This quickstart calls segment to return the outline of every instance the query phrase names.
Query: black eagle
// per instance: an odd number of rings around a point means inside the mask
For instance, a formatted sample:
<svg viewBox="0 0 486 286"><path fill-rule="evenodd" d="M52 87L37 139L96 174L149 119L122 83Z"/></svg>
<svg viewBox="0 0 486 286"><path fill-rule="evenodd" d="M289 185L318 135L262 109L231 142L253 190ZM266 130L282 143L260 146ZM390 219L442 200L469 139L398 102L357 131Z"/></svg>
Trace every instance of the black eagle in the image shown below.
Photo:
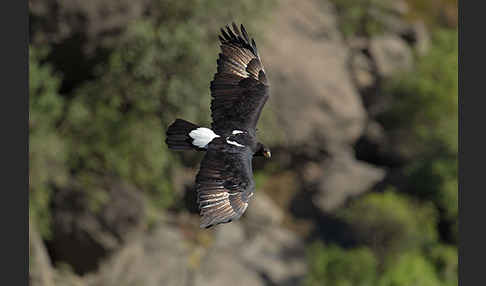
<svg viewBox="0 0 486 286"><path fill-rule="evenodd" d="M254 40L250 39L243 25L239 30L237 25L233 22L232 29L226 25L226 30L222 29L219 38L221 42L221 52L217 61L217 72L210 84L212 120L211 129L200 126L178 118L168 127L166 139L169 148L176 150L188 150L207 151L201 163L196 179L197 202L199 206L201 218L200 227L205 228L222 223L226 223L239 218L247 208L249 200L255 189L255 184L253 179L252 162L253 156L271 157L270 150L256 139L256 126L262 110L269 96L269 89L263 65Z"/></svg>

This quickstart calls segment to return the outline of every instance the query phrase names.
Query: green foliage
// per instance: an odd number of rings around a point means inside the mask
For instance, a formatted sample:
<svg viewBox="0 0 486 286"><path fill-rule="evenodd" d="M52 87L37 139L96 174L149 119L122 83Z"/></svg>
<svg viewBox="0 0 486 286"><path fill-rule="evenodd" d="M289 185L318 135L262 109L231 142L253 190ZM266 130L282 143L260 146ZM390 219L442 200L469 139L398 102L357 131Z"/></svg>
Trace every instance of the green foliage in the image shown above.
<svg viewBox="0 0 486 286"><path fill-rule="evenodd" d="M458 207L457 160L458 142L458 60L458 39L457 30L440 30L434 34L432 47L427 55L418 59L417 70L411 73L400 74L385 85L384 92L394 100L390 109L380 117L380 121L384 123L385 127L393 137L397 138L395 145L398 151L410 160L404 171L407 179L406 191L423 199L432 200L442 212L444 218L452 224L453 237L457 235L456 230Z"/></svg>
<svg viewBox="0 0 486 286"><path fill-rule="evenodd" d="M440 281L438 278L433 265L423 256L417 252L407 252L400 255L397 261L389 264L389 266L381 276L376 285L383 286L405 286L409 285L424 286L435 286L441 285Z"/></svg>
<svg viewBox="0 0 486 286"><path fill-rule="evenodd" d="M457 285L457 250L453 247L441 245L432 246L425 255L419 251L406 251L399 254L392 260L385 264L380 266L371 248L365 247L346 249L333 245L325 246L322 242L318 241L309 246L307 255L309 266L309 270L304 280L304 285L326 285L349 286L374 285L385 286L398 286L421 285L427 286L442 285Z"/></svg>
<svg viewBox="0 0 486 286"><path fill-rule="evenodd" d="M72 100L64 127L64 133L71 146L77 152L71 152L69 158L69 164L76 173L76 177L86 190L103 191L99 188L103 185L103 177L97 174L114 175L137 186L141 189L157 195L155 199L162 208L170 205L171 199L170 190L167 182L169 174L167 168L170 162L170 156L163 147L160 121L155 110L147 110L146 101L142 100L124 101L124 93L111 92L109 87L103 90L104 84L93 83L79 90L80 95ZM98 195L87 192L90 197ZM123 107L123 105L130 105L130 107Z"/></svg>
<svg viewBox="0 0 486 286"><path fill-rule="evenodd" d="M428 252L428 256L434 264L436 269L439 274L439 277L443 284L449 286L458 285L458 257L457 248L453 246L448 245L438 244L431 248Z"/></svg>
<svg viewBox="0 0 486 286"><path fill-rule="evenodd" d="M434 156L425 156L408 165L405 170L406 174L409 179L408 184L406 188L409 193L417 196L423 199L431 200L441 211L441 219L446 220L451 226L450 232L453 240L457 239L458 196L457 165L457 155L448 155L448 158L441 154Z"/></svg>
<svg viewBox="0 0 486 286"><path fill-rule="evenodd" d="M309 247L308 251L309 271L303 285L323 285L346 286L362 286L375 285L377 262L372 252L366 248L361 248L346 250L334 245L326 246L320 242L316 242Z"/></svg>
<svg viewBox="0 0 486 286"><path fill-rule="evenodd" d="M52 68L47 64L41 63L47 53L47 48L35 48L31 47L29 53L29 214L37 226L40 232L43 237L48 237L50 233L49 229L50 217L48 207L53 184L60 185L65 183L67 177L67 173L63 166L65 162L65 143L56 131L55 127L62 115L64 103L63 98L58 94L61 78L53 72Z"/></svg>
<svg viewBox="0 0 486 286"><path fill-rule="evenodd" d="M376 255L382 260L389 258L393 259L396 254L405 251L410 251L434 242L437 238L436 224L437 222L435 209L429 205L424 204L420 205L406 196L391 191L387 191L383 193L372 193L353 201L349 207L340 211L338 215L354 229L362 242L373 249Z"/></svg>

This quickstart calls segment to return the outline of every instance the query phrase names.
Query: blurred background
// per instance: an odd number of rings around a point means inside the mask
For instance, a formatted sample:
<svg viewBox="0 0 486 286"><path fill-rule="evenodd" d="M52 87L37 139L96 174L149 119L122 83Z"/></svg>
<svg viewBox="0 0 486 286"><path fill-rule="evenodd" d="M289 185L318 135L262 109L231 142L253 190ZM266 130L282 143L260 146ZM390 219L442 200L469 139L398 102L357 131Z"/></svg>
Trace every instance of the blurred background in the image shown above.
<svg viewBox="0 0 486 286"><path fill-rule="evenodd" d="M131 285L308 285L361 286L372 285L411 286L457 285L458 197L457 172L458 110L458 25L456 0L236 0L232 1L174 0L30 0L29 161L30 285L126 286ZM233 21L244 24L256 41L271 84L271 95L259 124L259 139L272 149L272 160L254 159L257 191L242 219L206 230L199 229L199 218L193 184L203 154L169 151L164 142L166 128L177 116L209 127L209 84L216 70L219 28Z"/></svg>

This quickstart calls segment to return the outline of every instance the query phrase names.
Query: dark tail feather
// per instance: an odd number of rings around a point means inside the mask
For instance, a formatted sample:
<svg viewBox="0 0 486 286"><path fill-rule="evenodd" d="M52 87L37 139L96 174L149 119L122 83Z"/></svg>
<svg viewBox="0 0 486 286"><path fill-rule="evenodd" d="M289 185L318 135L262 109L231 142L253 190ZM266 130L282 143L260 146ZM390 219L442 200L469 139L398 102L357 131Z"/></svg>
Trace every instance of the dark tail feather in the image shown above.
<svg viewBox="0 0 486 286"><path fill-rule="evenodd" d="M198 148L191 144L193 139L189 137L189 133L193 130L199 128L199 126L182 119L176 119L175 122L170 125L166 133L166 143L170 149L179 150L186 150L193 149L197 150Z"/></svg>

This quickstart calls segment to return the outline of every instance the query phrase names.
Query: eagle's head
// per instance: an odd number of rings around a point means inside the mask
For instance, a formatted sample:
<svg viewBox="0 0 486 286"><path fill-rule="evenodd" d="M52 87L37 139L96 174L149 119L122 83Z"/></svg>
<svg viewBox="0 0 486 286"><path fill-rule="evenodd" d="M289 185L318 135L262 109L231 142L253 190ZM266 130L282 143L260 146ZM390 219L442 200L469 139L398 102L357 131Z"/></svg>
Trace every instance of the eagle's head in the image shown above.
<svg viewBox="0 0 486 286"><path fill-rule="evenodd" d="M262 156L266 158L266 159L270 159L271 157L271 153L269 148L263 144L259 142L257 146L257 149L254 155L255 156Z"/></svg>

